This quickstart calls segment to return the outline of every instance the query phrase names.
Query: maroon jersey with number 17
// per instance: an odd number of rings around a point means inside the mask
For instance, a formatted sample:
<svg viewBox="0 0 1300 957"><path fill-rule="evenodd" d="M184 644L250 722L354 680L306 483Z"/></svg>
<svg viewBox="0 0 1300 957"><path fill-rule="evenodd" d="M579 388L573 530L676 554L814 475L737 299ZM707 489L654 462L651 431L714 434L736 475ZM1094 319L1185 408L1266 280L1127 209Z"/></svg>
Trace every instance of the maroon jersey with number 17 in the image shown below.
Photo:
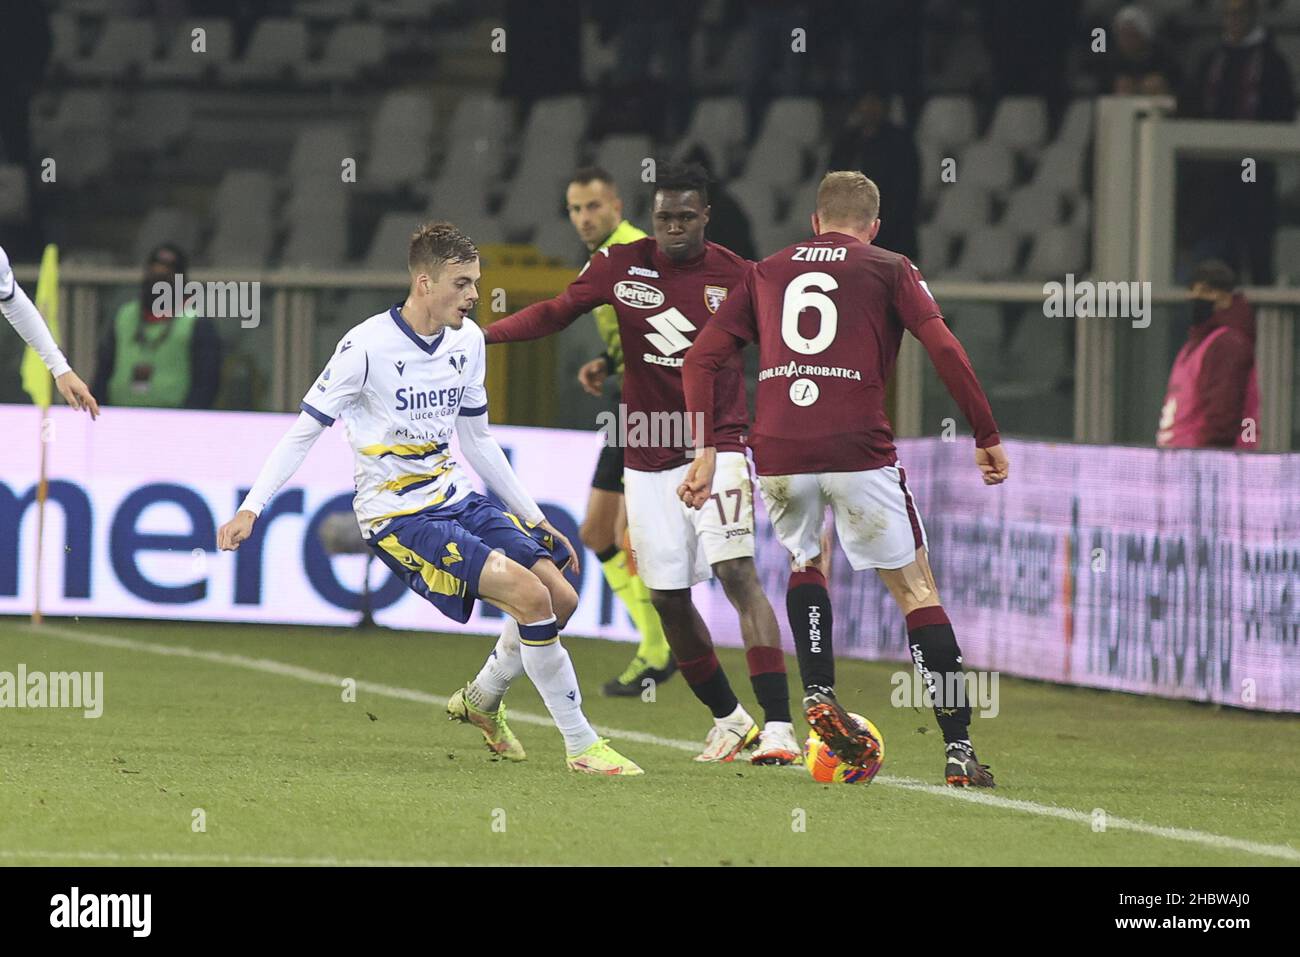
<svg viewBox="0 0 1300 957"><path fill-rule="evenodd" d="M915 266L907 258L844 234L829 232L791 246L757 263L713 318L708 339L702 338L688 357L685 371L688 406L694 411L696 372L708 360L724 361L745 342L758 342L761 357L755 419L749 438L759 474L773 475L868 470L893 464L896 459L892 428L885 411L886 384L896 362L904 330L910 331L925 344L972 425L978 446L997 444L998 436L991 412L963 350L948 333L939 308Z"/></svg>
<svg viewBox="0 0 1300 957"><path fill-rule="evenodd" d="M649 236L638 241L606 247L596 253L577 279L558 297L533 304L486 327L485 336L489 344L536 339L559 331L598 305L611 304L617 313L625 359L622 398L630 414L686 416L681 372L684 355L701 330L714 319L714 312L734 293L751 263L724 247L707 241L702 254L681 263L666 257ZM716 419L717 449L743 452L747 412L742 359L738 354L728 359L718 371L714 402L710 404L710 418ZM625 451L625 467L640 471L661 471L684 465L691 438L683 429L641 430L649 442L640 442L631 426Z"/></svg>

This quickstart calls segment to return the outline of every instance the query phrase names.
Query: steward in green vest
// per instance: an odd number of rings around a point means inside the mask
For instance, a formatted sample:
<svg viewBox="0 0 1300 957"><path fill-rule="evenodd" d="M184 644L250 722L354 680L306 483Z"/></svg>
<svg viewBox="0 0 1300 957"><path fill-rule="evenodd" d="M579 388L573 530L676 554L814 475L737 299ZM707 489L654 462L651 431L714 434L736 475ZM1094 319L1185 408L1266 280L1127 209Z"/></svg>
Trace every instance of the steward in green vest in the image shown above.
<svg viewBox="0 0 1300 957"><path fill-rule="evenodd" d="M161 298L155 291L155 283L165 283L173 289L177 280L184 286L185 256L172 244L162 244L149 255L140 297L121 305L100 345L95 386L109 405L163 408L212 408L220 383L221 344L211 320L198 317L192 309L173 316L169 308L154 309Z"/></svg>

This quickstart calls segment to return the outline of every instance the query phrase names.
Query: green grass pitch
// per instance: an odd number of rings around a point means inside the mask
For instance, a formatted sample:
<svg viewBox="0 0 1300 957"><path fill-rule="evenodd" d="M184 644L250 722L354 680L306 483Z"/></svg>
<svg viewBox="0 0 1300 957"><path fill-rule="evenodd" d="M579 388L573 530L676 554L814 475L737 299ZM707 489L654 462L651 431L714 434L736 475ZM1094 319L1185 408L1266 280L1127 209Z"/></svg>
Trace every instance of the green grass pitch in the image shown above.
<svg viewBox="0 0 1300 957"><path fill-rule="evenodd" d="M476 671L492 639L298 627L89 620L52 622L41 632L13 618L0 619L0 671L103 671L104 714L93 721L72 710L0 708L0 864L315 863L717 865L1246 865L1299 863L1298 720L1002 678L999 716L975 721L972 738L1000 784L990 797L941 789L942 749L931 713L890 707L890 677L901 664L841 661L837 689L846 705L871 717L885 735L887 761L871 787L817 785L800 769L695 764L686 746L702 743L710 719L678 676L660 687L655 702L600 698L598 685L625 665L630 646L568 637L593 723L648 771L641 779L600 779L567 772L559 739L531 685L521 682L507 700L530 760L518 765L492 760L474 729L446 721L440 702ZM725 649L720 656L742 701L756 714L742 653ZM356 702L344 702L343 677L357 681Z"/></svg>

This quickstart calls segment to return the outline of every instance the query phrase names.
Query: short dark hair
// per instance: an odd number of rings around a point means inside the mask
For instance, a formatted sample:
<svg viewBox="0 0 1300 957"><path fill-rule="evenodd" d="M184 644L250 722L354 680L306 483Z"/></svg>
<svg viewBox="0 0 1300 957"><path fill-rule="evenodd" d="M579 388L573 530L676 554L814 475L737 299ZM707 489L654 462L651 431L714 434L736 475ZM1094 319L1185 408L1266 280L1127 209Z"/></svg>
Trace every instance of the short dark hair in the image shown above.
<svg viewBox="0 0 1300 957"><path fill-rule="evenodd" d="M187 257L181 248L172 242L164 242L157 245L150 251L146 260L146 266L156 263L173 268L176 273L183 274L187 271Z"/></svg>
<svg viewBox="0 0 1300 957"><path fill-rule="evenodd" d="M478 258L479 253L474 243L452 223L441 221L422 224L411 236L408 249L408 267L413 274L423 269L435 269L446 263L468 263Z"/></svg>
<svg viewBox="0 0 1300 957"><path fill-rule="evenodd" d="M1223 292L1233 292L1237 286L1237 277L1235 271L1224 261L1217 259L1208 259L1202 261L1195 266L1191 280L1191 285L1204 284L1213 289Z"/></svg>
<svg viewBox="0 0 1300 957"><path fill-rule="evenodd" d="M569 182L581 185L586 185L592 182L601 182L617 191L617 185L612 175L602 167L594 165L588 165L577 169Z"/></svg>
<svg viewBox="0 0 1300 957"><path fill-rule="evenodd" d="M697 163L686 163L662 162L657 164L656 173L655 192L666 191L694 191L698 192L704 205L709 205L708 187L709 177L703 167Z"/></svg>

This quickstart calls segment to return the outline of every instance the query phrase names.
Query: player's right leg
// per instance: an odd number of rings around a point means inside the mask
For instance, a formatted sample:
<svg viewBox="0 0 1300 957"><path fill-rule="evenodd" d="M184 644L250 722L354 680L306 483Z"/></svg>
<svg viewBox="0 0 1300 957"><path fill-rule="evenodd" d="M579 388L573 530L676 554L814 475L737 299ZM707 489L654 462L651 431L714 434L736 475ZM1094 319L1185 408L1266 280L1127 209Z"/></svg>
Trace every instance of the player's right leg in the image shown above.
<svg viewBox="0 0 1300 957"><path fill-rule="evenodd" d="M924 528L907 485L905 470L893 465L860 472L826 473L822 478L835 510L836 528L844 553L855 571L875 567L905 617L912 656L934 701L935 716L945 742L946 780L950 785L993 787L993 778L986 766L979 764L969 738L970 708L966 702L961 652L940 599L926 555L927 542Z"/></svg>
<svg viewBox="0 0 1300 957"><path fill-rule="evenodd" d="M565 741L570 768L609 774L639 774L641 769L609 748L607 742L597 736L582 713L577 681L566 650L560 645L552 593L539 575L520 564L518 558L533 563L550 559L550 552L518 521L476 493L445 514L422 512L396 519L371 543L379 555L411 588L457 622L468 621L476 599L488 600L516 620L520 665L537 686ZM493 712L474 705L474 691L473 684L451 698L448 712L479 727L493 751L518 760L523 752L506 725L503 707ZM505 634L493 654L498 656L510 642ZM472 708L487 718L487 722L473 720ZM464 705L465 716L452 712L452 706ZM580 766L574 763L589 756L594 759Z"/></svg>
<svg viewBox="0 0 1300 957"><path fill-rule="evenodd" d="M787 586L786 606L805 694L803 702L806 720L838 755L850 763L863 763L879 752L879 742L856 722L839 703L834 690L833 616L823 562L819 562L823 543L823 521L828 499L819 476L811 473L760 477L759 484L776 535L792 557L792 572Z"/></svg>
<svg viewBox="0 0 1300 957"><path fill-rule="evenodd" d="M932 698L935 717L945 741L945 784L956 787L995 787L994 779L987 765L980 764L970 740L971 709L967 697L961 651L951 624L942 606L925 547L918 547L912 562L898 569L880 569L879 574L903 613L908 631L911 654Z"/></svg>
<svg viewBox="0 0 1300 957"><path fill-rule="evenodd" d="M684 679L715 720L697 761L730 761L758 738L759 728L739 702L716 655L708 628L691 600L691 586L712 576L708 561L695 533L694 512L678 499L674 490L684 477L687 465L678 468L652 472L626 470L625 482L629 529L639 571L649 588L669 644Z"/></svg>
<svg viewBox="0 0 1300 957"><path fill-rule="evenodd" d="M631 661L620 675L607 681L602 690L604 694L612 696L634 696L640 694L642 679L649 678L659 683L668 679L675 669L661 623L650 599L649 590L638 574L623 546L623 530L626 525L623 485L624 449L617 446L607 446L602 449L593 478L585 516L579 532L582 542L597 556L607 582L616 597L623 602L640 636L639 645Z"/></svg>
<svg viewBox="0 0 1300 957"><path fill-rule="evenodd" d="M482 568L476 589L480 597L500 608L517 621L523 669L536 687L565 741L568 767L572 770L596 774L629 776L643 773L640 767L611 748L607 739L600 738L591 727L582 710L579 684L570 656L559 640L559 625L551 591L572 590L549 557L538 559L535 570L526 568L502 552L494 551ZM572 602L561 609L567 619L576 604L576 594Z"/></svg>

